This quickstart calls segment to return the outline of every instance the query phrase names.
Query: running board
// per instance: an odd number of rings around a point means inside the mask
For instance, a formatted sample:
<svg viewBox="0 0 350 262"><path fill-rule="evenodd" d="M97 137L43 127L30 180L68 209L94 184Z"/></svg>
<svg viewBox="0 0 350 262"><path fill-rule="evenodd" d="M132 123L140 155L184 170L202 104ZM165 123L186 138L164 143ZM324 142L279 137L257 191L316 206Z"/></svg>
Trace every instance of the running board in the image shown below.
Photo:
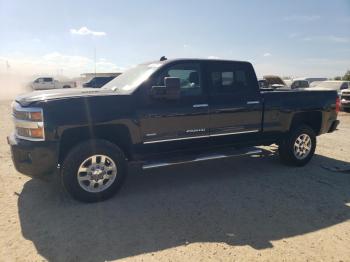
<svg viewBox="0 0 350 262"><path fill-rule="evenodd" d="M227 149L220 151L205 154L193 155L186 156L179 158L180 157L160 160L154 161L148 161L143 163L142 169L146 170L149 169L169 166L174 165L198 162L210 160L227 158L232 157L245 156L254 155L258 155L262 154L262 150L258 148L252 147L253 148L237 149Z"/></svg>

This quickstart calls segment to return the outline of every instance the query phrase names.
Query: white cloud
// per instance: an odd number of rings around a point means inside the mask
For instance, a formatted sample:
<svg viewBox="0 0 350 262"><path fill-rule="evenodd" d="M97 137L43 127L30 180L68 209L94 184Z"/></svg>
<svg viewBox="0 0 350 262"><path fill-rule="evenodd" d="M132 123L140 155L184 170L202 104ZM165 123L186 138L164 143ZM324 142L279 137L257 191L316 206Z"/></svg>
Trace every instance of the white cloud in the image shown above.
<svg viewBox="0 0 350 262"><path fill-rule="evenodd" d="M219 59L219 57L215 56L211 55L213 56L208 56L208 59Z"/></svg>
<svg viewBox="0 0 350 262"><path fill-rule="evenodd" d="M71 55L62 54L58 52L53 52L45 55L36 57L32 56L14 55L12 56L2 57L2 60L8 61L11 66L11 72L18 74L31 75L44 75L42 74L54 75L58 72L66 76L78 76L83 73L90 72L94 72L94 62L92 58L87 57L83 56ZM105 59L99 59L96 64L96 68L98 72L118 72L122 70L122 69L112 62ZM6 69L0 68L0 72Z"/></svg>
<svg viewBox="0 0 350 262"><path fill-rule="evenodd" d="M294 15L290 16L284 17L284 20L287 21L305 22L310 22L318 20L321 18L319 15Z"/></svg>
<svg viewBox="0 0 350 262"><path fill-rule="evenodd" d="M346 37L341 37L330 35L332 36L328 36L327 39L330 41L338 43L348 43L350 42L350 38Z"/></svg>
<svg viewBox="0 0 350 262"><path fill-rule="evenodd" d="M267 57L271 56L271 53L268 52L263 54L264 57Z"/></svg>
<svg viewBox="0 0 350 262"><path fill-rule="evenodd" d="M106 32L100 31L94 31L87 28L87 27L84 26L79 29L70 29L70 33L74 35L86 35L101 36L105 36L106 34Z"/></svg>
<svg viewBox="0 0 350 262"><path fill-rule="evenodd" d="M301 39L304 41L320 41L325 42L342 43L350 43L350 38L348 37L337 36L331 35L323 35L319 36L306 36Z"/></svg>

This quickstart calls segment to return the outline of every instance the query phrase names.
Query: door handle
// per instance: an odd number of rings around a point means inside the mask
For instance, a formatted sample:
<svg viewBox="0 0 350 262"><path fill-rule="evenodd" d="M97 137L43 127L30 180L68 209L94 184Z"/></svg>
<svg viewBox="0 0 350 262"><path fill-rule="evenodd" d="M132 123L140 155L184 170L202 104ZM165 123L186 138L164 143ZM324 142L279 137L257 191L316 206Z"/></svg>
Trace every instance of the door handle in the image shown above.
<svg viewBox="0 0 350 262"><path fill-rule="evenodd" d="M260 101L247 101L247 105L260 104Z"/></svg>
<svg viewBox="0 0 350 262"><path fill-rule="evenodd" d="M197 108L208 107L208 104L195 104L194 103L193 108Z"/></svg>

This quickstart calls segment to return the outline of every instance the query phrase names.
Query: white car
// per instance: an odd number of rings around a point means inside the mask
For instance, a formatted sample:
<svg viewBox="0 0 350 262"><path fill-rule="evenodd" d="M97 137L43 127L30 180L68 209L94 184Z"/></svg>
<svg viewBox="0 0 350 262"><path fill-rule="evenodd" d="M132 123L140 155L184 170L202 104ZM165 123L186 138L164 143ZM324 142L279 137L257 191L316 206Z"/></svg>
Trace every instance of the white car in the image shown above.
<svg viewBox="0 0 350 262"><path fill-rule="evenodd" d="M34 81L30 85L33 90L46 90L64 88L72 88L77 86L75 81L58 81L51 77L41 77L39 78L38 78Z"/></svg>
<svg viewBox="0 0 350 262"><path fill-rule="evenodd" d="M317 88L328 89L335 90L337 91L339 96L341 95L342 90L344 90L350 88L350 82L348 81L323 81L321 82L312 88Z"/></svg>

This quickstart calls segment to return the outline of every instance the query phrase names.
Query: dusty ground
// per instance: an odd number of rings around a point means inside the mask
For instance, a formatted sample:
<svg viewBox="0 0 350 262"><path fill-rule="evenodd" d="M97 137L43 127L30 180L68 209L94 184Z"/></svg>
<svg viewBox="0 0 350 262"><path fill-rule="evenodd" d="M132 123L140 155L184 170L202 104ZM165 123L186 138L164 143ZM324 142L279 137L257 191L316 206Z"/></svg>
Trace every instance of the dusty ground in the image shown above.
<svg viewBox="0 0 350 262"><path fill-rule="evenodd" d="M338 132L319 137L317 154L309 165L303 168L292 168L281 165L275 155L258 158L245 158L213 161L194 165L186 165L143 172L133 168L125 185L118 196L106 202L94 204L82 204L70 199L56 183L33 180L21 175L14 170L5 138L12 128L10 117L9 101L1 101L0 106L0 211L0 261L101 261L123 259L130 261L138 260L185 261L250 261L254 260L269 261L350 261L350 114L340 114L342 123Z"/></svg>

